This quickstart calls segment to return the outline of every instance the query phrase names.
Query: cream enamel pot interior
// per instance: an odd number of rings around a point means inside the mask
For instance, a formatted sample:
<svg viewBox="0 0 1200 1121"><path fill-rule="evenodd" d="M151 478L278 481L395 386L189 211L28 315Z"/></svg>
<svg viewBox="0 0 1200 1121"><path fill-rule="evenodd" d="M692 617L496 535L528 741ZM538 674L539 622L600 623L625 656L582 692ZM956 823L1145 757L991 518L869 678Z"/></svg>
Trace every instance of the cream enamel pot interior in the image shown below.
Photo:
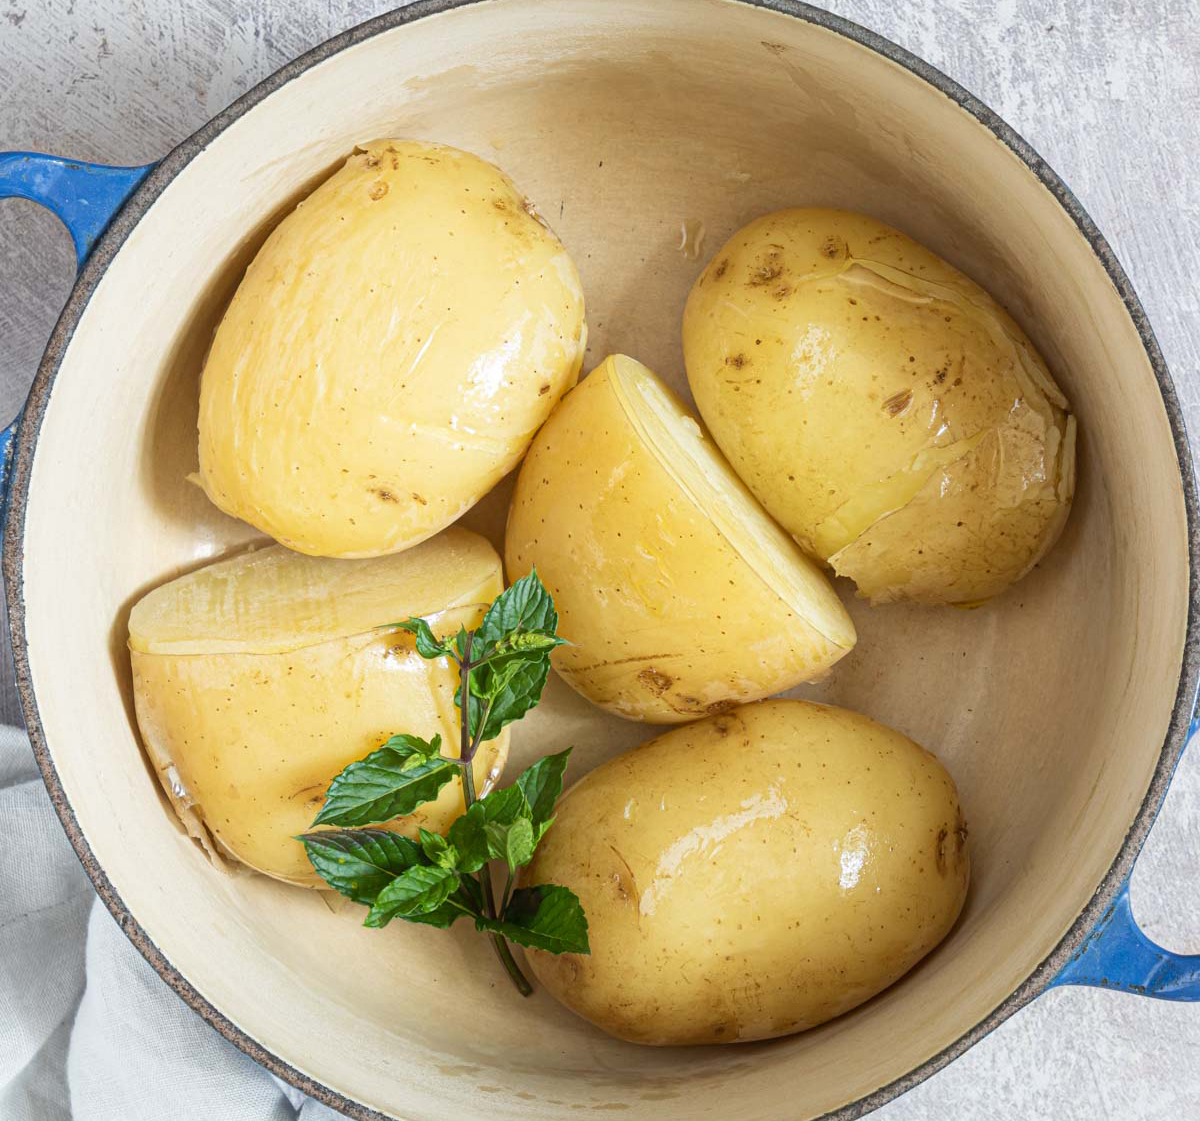
<svg viewBox="0 0 1200 1121"><path fill-rule="evenodd" d="M1147 323L1109 248L1059 180L1000 120L946 78L871 33L789 0L488 0L472 3L419 2L348 33L281 70L178 148L154 170L100 170L29 156L0 166L6 190L54 204L72 228L82 259L126 190L137 187L87 260L42 364L17 437L4 565L19 680L34 748L63 823L99 892L139 948L200 1015L274 1071L350 1115L423 1121L550 1120L593 1109L660 1121L779 1121L858 1116L939 1068L1056 979L1141 988L1177 1000L1200 996L1200 963L1153 948L1132 926L1124 883L1184 744L1196 689L1194 484L1178 406ZM613 350L634 354L683 390L679 313L705 252L754 215L792 204L860 208L908 232L975 277L1011 310L1043 352L1080 418L1080 475L1075 509L1060 544L1030 577L978 611L851 605L861 642L822 686L800 691L862 710L935 749L957 779L970 824L975 878L964 914L948 940L910 975L862 1008L806 1034L766 1044L692 1050L641 1049L606 1038L541 994L524 1003L504 987L482 938L397 924L381 935L307 891L214 871L172 820L137 744L124 639L128 607L147 589L249 538L250 530L218 513L185 477L196 465L197 376L212 329L244 266L276 219L360 141L386 135L438 139L495 159L538 204L578 261L588 299L591 365ZM574 743L573 776L655 731L603 715L553 679L544 706L513 734L514 767L549 748ZM504 483L467 521L497 535L508 494Z"/></svg>

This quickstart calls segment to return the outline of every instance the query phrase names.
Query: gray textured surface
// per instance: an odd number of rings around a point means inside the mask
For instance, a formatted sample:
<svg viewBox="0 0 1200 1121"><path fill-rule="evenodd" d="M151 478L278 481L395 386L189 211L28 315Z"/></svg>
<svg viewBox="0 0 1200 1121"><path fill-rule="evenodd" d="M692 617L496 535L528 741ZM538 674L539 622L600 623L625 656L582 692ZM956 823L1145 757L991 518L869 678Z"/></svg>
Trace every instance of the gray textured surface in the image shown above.
<svg viewBox="0 0 1200 1121"><path fill-rule="evenodd" d="M1194 0L920 0L832 0L826 5L915 51L973 91L1018 129L1068 182L1108 236L1143 299L1181 393L1192 432L1200 433L1200 185L1193 166L1200 146L1200 25ZM115 163L140 163L159 157L243 91L294 55L391 5L349 0L0 0L0 148L39 150ZM1155 1121L1200 1118L1200 1009L1081 988L1046 993L942 1073L874 1115L884 1121L1016 1119ZM51 217L27 203L0 201L0 420L15 414L70 282L73 258L68 238ZM1150 935L1171 948L1200 950L1200 753L1194 749L1183 764L1134 877L1134 909ZM19 719L6 657L0 691L0 720Z"/></svg>

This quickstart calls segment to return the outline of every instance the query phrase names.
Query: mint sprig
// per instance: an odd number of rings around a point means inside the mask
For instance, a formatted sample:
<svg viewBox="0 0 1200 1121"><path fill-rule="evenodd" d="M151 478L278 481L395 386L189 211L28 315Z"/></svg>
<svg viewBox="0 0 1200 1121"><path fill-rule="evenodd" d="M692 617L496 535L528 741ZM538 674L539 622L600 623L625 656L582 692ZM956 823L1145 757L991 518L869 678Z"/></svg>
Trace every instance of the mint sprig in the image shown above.
<svg viewBox="0 0 1200 1121"><path fill-rule="evenodd" d="M369 908L364 925L380 928L395 919L447 928L464 915L491 937L500 958L520 992L527 995L532 988L511 954L508 941L554 953L589 953L587 919L575 893L557 884L513 889L517 871L528 863L554 819L553 810L561 791L570 749L538 760L511 785L476 798L472 765L478 747L538 704L548 675L550 652L564 641L556 636L557 611L534 571L499 596L474 631L461 630L451 638L438 638L426 619L412 618L394 625L412 634L417 651L426 659L449 658L459 667L460 753L457 759L442 755L440 736L427 741L408 734L393 735L382 747L344 769L332 782L315 825L340 826L300 835L312 867L336 891ZM417 841L372 826L409 814L433 798L456 773L461 773L466 809L443 836L421 828ZM506 876L503 890L497 895L492 876L493 860Z"/></svg>

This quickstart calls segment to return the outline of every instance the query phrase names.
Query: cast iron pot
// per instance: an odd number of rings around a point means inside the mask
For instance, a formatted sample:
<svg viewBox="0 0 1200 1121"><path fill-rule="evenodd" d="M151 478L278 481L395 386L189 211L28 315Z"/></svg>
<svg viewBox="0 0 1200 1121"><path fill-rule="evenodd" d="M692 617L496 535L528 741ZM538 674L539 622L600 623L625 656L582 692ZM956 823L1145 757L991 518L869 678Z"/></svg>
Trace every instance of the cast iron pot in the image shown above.
<svg viewBox="0 0 1200 1121"><path fill-rule="evenodd" d="M859 1116L938 1069L1051 984L1090 983L1172 999L1200 998L1200 961L1156 948L1132 924L1126 881L1186 740L1197 688L1196 491L1179 405L1136 295L1101 235L1056 175L996 115L931 67L862 28L790 0L424 0L345 33L269 77L155 166L110 169L27 154L0 156L0 190L51 206L71 229L82 267L16 431L3 565L19 684L35 753L64 826L97 890L135 944L180 996L239 1047L306 1092L354 1116L433 1121L561 1119L577 1110L619 1110L626 1119L786 1121ZM185 477L194 467L197 376L214 324L248 260L276 218L362 140L383 136L436 138L499 161L546 214L578 261L589 303L592 362L616 349L637 356L682 388L678 321L686 292L703 261L687 251L702 230L709 252L746 220L782 205L831 204L866 211L907 231L976 278L1006 304L1040 347L1079 415L1081 454L1077 503L1063 539L1038 571L979 612L853 606L861 646L814 695L862 709L938 751L957 779L970 820L975 877L962 919L948 940L909 977L860 1009L818 1029L773 1043L690 1050L642 1049L610 1040L542 995L524 1002L503 986L481 938L415 927L370 933L311 893L214 870L174 824L138 747L125 642L127 610L146 589L249 538L248 528L219 514ZM518 740L514 765L570 737L577 774L651 731L601 715L558 684ZM497 528L503 491L477 512L474 524Z"/></svg>

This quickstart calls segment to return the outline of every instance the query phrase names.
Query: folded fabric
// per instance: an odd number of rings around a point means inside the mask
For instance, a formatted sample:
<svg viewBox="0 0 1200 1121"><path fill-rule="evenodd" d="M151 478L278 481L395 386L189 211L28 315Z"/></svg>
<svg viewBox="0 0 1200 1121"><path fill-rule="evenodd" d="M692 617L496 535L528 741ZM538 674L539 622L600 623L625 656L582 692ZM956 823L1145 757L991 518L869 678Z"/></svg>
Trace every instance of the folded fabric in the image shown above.
<svg viewBox="0 0 1200 1121"><path fill-rule="evenodd" d="M24 731L0 726L0 1119L17 1121L332 1121L341 1116L287 1087L222 1038L182 1002L132 946L95 895L61 829L35 767Z"/></svg>

